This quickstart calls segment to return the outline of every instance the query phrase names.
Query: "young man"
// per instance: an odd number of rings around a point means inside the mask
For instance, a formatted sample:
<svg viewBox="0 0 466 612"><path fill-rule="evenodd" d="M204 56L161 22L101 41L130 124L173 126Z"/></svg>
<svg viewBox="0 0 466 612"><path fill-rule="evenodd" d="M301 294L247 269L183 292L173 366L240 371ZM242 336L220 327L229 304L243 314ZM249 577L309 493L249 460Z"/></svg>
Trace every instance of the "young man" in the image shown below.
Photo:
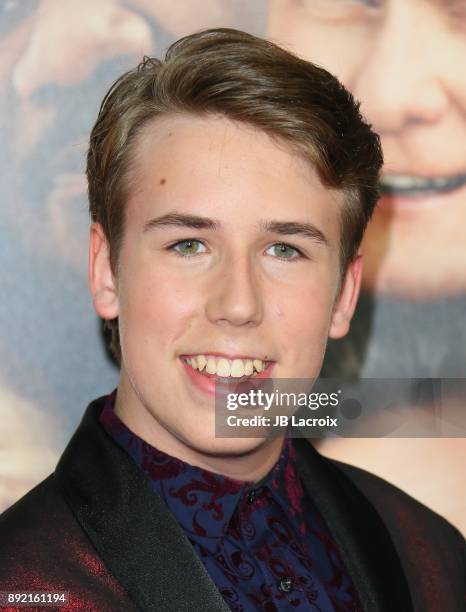
<svg viewBox="0 0 466 612"><path fill-rule="evenodd" d="M388 484L360 470L322 458L306 441L276 438L215 438L214 394L225 378L315 378L319 373L328 337L338 338L347 333L359 291L361 272L360 240L377 199L377 179L382 160L378 138L362 119L352 98L331 74L261 39L234 30L212 30L186 37L171 47L163 62L150 58L118 80L106 96L91 135L87 169L92 220L89 265L90 286L96 312L112 326L112 346L122 365L117 392L91 403L53 474L0 517L0 592L66 593L68 609L125 610L362 610L366 611L461 610L462 566L460 534L444 520Z"/></svg>

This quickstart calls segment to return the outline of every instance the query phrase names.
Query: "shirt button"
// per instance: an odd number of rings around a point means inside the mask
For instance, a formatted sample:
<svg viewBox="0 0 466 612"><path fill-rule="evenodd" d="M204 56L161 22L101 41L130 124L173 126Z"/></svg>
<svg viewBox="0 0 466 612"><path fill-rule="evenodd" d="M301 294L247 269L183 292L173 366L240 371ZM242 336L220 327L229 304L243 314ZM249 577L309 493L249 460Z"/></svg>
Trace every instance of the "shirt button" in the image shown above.
<svg viewBox="0 0 466 612"><path fill-rule="evenodd" d="M248 502L252 504L256 499L257 495L257 493L255 489L251 489L247 497Z"/></svg>
<svg viewBox="0 0 466 612"><path fill-rule="evenodd" d="M281 592L286 593L290 593L293 589L293 582L291 577L283 577L285 578L281 578L278 584L278 588Z"/></svg>

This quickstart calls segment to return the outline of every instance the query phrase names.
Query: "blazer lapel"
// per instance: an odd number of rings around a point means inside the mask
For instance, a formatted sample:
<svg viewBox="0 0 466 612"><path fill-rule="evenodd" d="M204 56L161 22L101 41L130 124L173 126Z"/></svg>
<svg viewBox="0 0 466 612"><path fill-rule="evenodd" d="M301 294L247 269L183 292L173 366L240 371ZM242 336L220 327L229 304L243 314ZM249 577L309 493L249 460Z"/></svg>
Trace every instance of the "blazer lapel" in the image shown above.
<svg viewBox="0 0 466 612"><path fill-rule="evenodd" d="M110 571L126 590L140 610L163 610L167 612L186 612L198 609L204 612L228 612L228 608L183 531L131 458L109 437L98 421L104 402L104 397L90 404L78 428L65 450L56 468L55 476L62 491L76 518Z"/></svg>
<svg viewBox="0 0 466 612"><path fill-rule="evenodd" d="M306 439L295 439L294 444L297 452L299 469L303 484L323 517L338 547L358 593L365 612L411 612L413 607L408 586L401 563L387 528L372 505L352 482L334 463L320 455Z"/></svg>

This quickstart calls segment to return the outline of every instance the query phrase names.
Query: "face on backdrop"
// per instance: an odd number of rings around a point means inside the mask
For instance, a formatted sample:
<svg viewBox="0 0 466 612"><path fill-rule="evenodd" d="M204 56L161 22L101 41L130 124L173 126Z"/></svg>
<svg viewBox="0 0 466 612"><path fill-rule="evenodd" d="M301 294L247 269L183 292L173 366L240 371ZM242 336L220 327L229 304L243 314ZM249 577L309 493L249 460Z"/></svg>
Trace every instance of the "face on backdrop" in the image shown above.
<svg viewBox="0 0 466 612"><path fill-rule="evenodd" d="M466 292L466 246L464 235L466 220L466 75L463 60L466 56L466 3L462 0L270 0L268 36L335 73L362 103L362 111L381 136L385 159L383 179L383 196L368 229L364 243L365 265L363 284L366 289L410 299L427 300Z"/></svg>
<svg viewBox="0 0 466 612"><path fill-rule="evenodd" d="M257 361L263 377L310 378L319 374L328 336L340 337L347 332L357 297L360 277L360 257L350 266L339 293L339 223L342 193L324 188L311 166L258 130L217 117L166 116L146 127L137 148L135 188L127 203L124 237L120 252L117 279L112 276L108 259L108 250L99 224L92 227L90 247L90 284L97 313L104 318L119 317L122 352L122 367L116 411L136 433L166 452L199 465L201 456L224 456L251 454L265 445L264 439L214 439L214 401L215 377L190 365L187 359L205 359L217 368L241 367L252 367Z"/></svg>
<svg viewBox="0 0 466 612"><path fill-rule="evenodd" d="M82 160L85 153L88 131L97 109L95 104L116 76L131 67L145 55L160 53L170 39L174 40L194 30L226 24L239 25L242 15L241 6L227 6L220 0L198 0L191 2L167 3L162 0L69 0L62 2L51 0L4 0L0 5L0 107L3 99L10 120L6 136L7 125L3 129L4 141L8 147L7 157L18 171L29 174L32 168L34 175L28 186L41 182L44 200L42 208L44 231L30 233L29 242L37 250L47 252L52 240L60 249L61 256L80 274L83 266L82 236L75 229L81 220L75 210L84 208L86 185L82 170ZM37 188L32 197L37 202ZM28 170L23 169L24 163L29 163Z"/></svg>

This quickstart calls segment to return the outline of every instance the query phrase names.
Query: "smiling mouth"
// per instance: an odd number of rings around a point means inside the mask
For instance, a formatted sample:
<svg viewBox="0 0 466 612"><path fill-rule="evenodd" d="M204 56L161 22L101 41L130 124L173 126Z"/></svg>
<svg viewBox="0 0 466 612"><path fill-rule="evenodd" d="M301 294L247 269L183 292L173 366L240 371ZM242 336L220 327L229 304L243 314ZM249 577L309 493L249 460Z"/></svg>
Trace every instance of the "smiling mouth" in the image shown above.
<svg viewBox="0 0 466 612"><path fill-rule="evenodd" d="M270 362L259 359L229 359L213 355L208 355L200 354L198 355L182 356L182 360L193 369L207 377L214 378L219 382L240 382L256 376L269 368Z"/></svg>
<svg viewBox="0 0 466 612"><path fill-rule="evenodd" d="M410 197L422 197L430 195L443 194L454 191L466 185L466 173L448 177L429 178L405 175L387 175L382 177L380 183L381 191L382 195L386 195Z"/></svg>

